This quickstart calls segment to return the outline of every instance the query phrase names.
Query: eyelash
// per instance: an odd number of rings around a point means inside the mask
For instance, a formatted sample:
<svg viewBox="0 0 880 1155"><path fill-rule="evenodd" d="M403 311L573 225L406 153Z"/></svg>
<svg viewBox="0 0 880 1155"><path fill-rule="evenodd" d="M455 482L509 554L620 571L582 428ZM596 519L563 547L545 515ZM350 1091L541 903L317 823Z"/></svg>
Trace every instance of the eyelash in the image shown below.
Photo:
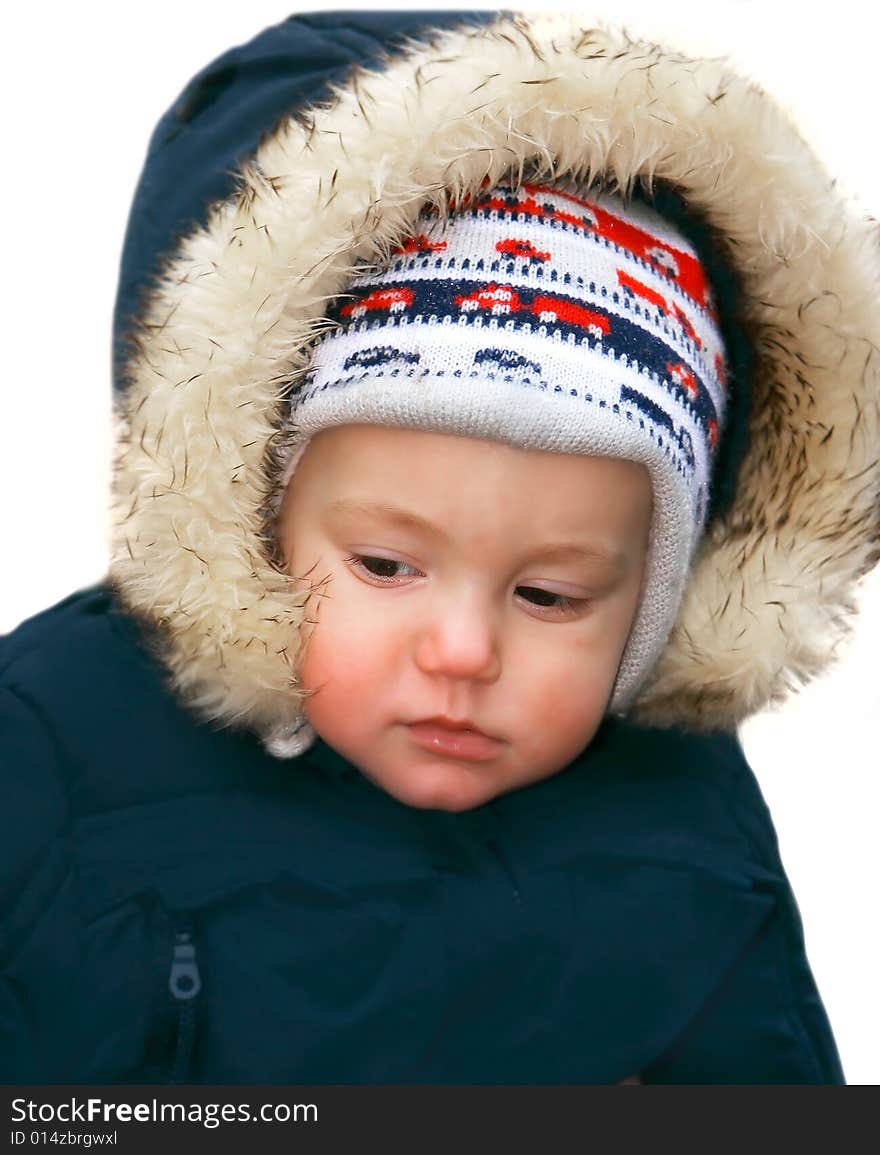
<svg viewBox="0 0 880 1155"><path fill-rule="evenodd" d="M533 587L523 586L516 588L530 590L557 600L555 605L544 605L534 602L528 602L539 609L552 610L559 610L565 613L574 613L581 609L588 604L589 599L581 599L571 598ZM344 559L349 566L365 569L371 578L383 584L391 584L398 575L380 575L374 573L364 564L369 561L382 563L393 566L404 566L408 564L394 559L378 557L373 555L364 555L352 554Z"/></svg>

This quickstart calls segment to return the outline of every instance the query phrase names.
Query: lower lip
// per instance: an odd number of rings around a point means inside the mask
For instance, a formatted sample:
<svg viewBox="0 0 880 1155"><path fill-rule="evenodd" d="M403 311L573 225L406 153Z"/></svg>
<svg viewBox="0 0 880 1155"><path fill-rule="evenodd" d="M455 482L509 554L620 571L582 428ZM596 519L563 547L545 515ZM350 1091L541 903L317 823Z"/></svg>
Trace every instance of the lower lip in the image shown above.
<svg viewBox="0 0 880 1155"><path fill-rule="evenodd" d="M455 730L428 723L409 724L408 728L415 742L427 750L452 757L473 761L482 761L495 757L502 747L502 742L476 731Z"/></svg>

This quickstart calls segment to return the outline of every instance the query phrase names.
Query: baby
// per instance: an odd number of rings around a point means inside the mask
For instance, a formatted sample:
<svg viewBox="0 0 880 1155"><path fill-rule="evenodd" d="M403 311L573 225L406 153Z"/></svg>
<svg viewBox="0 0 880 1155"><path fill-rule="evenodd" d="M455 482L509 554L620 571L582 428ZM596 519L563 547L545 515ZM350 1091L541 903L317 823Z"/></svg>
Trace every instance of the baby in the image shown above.
<svg viewBox="0 0 880 1155"><path fill-rule="evenodd" d="M877 560L877 445L875 228L850 211L797 132L755 85L726 66L559 16L366 11L295 15L214 61L190 83L156 129L134 205L119 278L113 555L106 579L24 623L0 645L2 1002L0 1080L10 1083L380 1084L843 1083L843 1071L804 949L802 926L766 806L734 732L796 673L822 666L827 625L843 620L852 585Z"/></svg>
<svg viewBox="0 0 880 1155"><path fill-rule="evenodd" d="M314 348L291 405L277 529L286 565L299 590L316 594L313 616L304 625L299 677L305 701L297 750L316 734L375 783L409 806L461 811L555 774L588 747L604 716L637 692L671 627L706 510L706 493L725 406L723 346L707 277L692 246L674 225L644 204L554 186L501 184L444 223L425 213L385 268L358 277L334 307L337 324ZM519 260L514 290L503 278L513 270Z"/></svg>

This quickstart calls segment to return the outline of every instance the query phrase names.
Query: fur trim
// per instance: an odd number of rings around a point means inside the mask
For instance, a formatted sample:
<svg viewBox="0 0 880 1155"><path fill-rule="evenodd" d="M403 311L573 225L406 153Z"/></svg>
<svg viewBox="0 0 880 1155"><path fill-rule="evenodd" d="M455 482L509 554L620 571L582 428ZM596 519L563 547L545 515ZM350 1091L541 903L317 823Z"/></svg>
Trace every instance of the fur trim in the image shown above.
<svg viewBox="0 0 880 1155"><path fill-rule="evenodd" d="M441 210L505 174L603 183L626 194L636 182L668 181L724 237L743 286L756 357L749 441L732 507L710 527L697 555L675 629L632 714L638 722L695 729L729 729L824 668L847 629L856 581L880 559L877 223L849 205L779 107L721 59L690 59L668 48L557 13L550 19L506 15L485 27L462 26L412 42L372 71L356 68L327 104L299 110L275 129L241 171L239 192L182 241L143 315L118 419L111 582L130 611L163 631L162 655L176 692L205 719L270 733L294 721L301 696L295 670L307 606L282 568L269 518L284 403L322 323L323 308L358 270L387 259L428 203Z"/></svg>

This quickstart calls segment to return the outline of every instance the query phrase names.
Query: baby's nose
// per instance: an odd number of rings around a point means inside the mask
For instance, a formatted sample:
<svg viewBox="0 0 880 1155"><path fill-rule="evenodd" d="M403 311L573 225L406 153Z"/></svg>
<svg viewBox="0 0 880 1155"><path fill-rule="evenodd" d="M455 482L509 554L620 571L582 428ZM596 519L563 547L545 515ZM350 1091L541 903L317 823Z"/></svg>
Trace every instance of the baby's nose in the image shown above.
<svg viewBox="0 0 880 1155"><path fill-rule="evenodd" d="M442 606L437 606L431 618L422 631L417 650L417 663L424 672L460 678L478 678L491 681L499 675L500 665L498 626L490 610L480 598L473 597Z"/></svg>

